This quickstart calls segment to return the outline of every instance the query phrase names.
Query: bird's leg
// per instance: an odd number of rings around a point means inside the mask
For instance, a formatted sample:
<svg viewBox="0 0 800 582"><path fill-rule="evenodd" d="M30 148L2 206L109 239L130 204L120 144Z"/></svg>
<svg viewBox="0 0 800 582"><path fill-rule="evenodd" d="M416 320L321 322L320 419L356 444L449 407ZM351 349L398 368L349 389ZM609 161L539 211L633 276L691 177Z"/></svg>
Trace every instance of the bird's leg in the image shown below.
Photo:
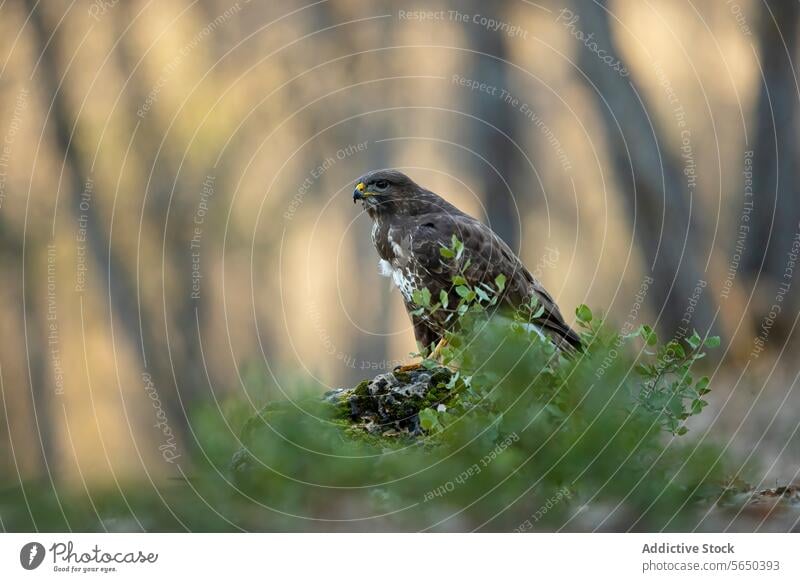
<svg viewBox="0 0 800 582"><path fill-rule="evenodd" d="M445 337L442 337L437 344L434 349L429 358L435 361L439 361L442 355L442 351L447 344L447 341Z"/></svg>
<svg viewBox="0 0 800 582"><path fill-rule="evenodd" d="M402 365L395 367L394 372L400 372L405 373L417 370L422 367L421 362L416 362L414 363Z"/></svg>
<svg viewBox="0 0 800 582"><path fill-rule="evenodd" d="M428 358L429 359L440 363L441 353L443 349L447 344L447 341L443 336L433 350ZM394 372L408 372L416 370L422 367L422 361L400 366L395 368Z"/></svg>

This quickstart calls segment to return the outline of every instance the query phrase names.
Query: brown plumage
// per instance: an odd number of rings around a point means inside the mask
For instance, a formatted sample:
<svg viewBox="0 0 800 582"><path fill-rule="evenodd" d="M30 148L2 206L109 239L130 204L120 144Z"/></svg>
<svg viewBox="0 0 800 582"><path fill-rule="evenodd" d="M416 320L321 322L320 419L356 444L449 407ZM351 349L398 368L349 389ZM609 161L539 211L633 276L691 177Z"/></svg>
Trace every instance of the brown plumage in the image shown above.
<svg viewBox="0 0 800 582"><path fill-rule="evenodd" d="M354 202L360 200L373 222L372 239L379 256L382 274L391 277L400 290L413 323L416 340L423 346L428 347L437 343L455 322L455 318L445 321L446 313L418 316L412 313L416 308L411 296L414 289L427 288L436 299L443 289L450 297L450 305L459 303L452 280L459 270L455 260L442 258L441 247L450 247L453 235L463 242L464 249L460 264L470 263L464 274L468 284L474 288L481 283L493 284L499 274L506 276L506 285L500 297L499 305L513 310L528 305L534 296L543 308L541 315L530 322L561 349L580 349L581 339L565 322L554 300L526 268L505 242L487 226L457 208L436 194L420 186L403 173L396 170L378 170L369 173L359 179L353 194Z"/></svg>

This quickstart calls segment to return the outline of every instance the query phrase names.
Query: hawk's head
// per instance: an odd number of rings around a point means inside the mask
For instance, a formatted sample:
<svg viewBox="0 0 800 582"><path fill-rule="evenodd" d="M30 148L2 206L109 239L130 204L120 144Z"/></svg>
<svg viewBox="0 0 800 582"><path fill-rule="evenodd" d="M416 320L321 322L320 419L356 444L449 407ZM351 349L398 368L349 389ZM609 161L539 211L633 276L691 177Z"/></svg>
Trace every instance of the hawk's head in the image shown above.
<svg viewBox="0 0 800 582"><path fill-rule="evenodd" d="M358 179L353 194L354 203L360 200L369 214L373 217L377 214L413 214L422 206L430 203L429 197L433 195L418 185L410 178L401 172L393 169L383 169L370 172Z"/></svg>

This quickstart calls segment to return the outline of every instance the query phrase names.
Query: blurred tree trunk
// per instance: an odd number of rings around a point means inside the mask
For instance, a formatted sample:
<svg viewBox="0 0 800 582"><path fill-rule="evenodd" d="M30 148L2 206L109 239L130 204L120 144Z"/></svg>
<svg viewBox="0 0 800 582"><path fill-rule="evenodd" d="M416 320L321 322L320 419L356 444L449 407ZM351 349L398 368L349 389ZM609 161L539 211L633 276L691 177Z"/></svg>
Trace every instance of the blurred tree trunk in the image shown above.
<svg viewBox="0 0 800 582"><path fill-rule="evenodd" d="M309 147L312 163L320 162L337 149L347 144L369 139L370 146L357 161L364 164L358 173L388 167L390 158L386 151L391 146L391 142L381 145L375 143L375 138L393 135L391 119L384 113L363 115L354 121L352 127L336 126L322 133ZM397 358L398 354L388 354L388 339L385 333L368 335L360 333L354 340L352 354L357 369L362 365L377 364ZM342 54L355 55L347 62L355 76L376 62L374 55L359 53L370 48L366 40L358 35L343 35L335 37ZM362 253L363 241L370 240L370 222L364 219L357 221L356 228L360 231L358 236L351 239L355 272L366 273L375 272L378 257L373 253ZM353 17L343 4L324 3L311 12L306 26L308 32L325 28ZM380 92L362 90L358 101L352 101L337 115L341 118L396 105L394 97ZM387 320L392 304L399 299L391 295L381 294L373 298L380 303L372 315L371 329L379 329L382 321ZM320 117L313 118L305 131L305 135L315 135L330 124L329 113L318 109ZM380 26L386 40L391 38L392 28L386 21L374 24ZM389 3L384 0L372 3L374 9L392 12ZM364 373L359 369L354 377ZM407 351L414 349L412 343ZM350 175L352 180L358 175Z"/></svg>
<svg viewBox="0 0 800 582"><path fill-rule="evenodd" d="M48 265L46 246L39 240L25 246L24 254L28 257L24 280L23 305L22 319L20 327L26 335L26 351L25 356L30 384L31 409L42 456L41 461L46 473L52 477L53 469L58 466L53 428L58 422L56 414L61 411L52 398L56 386L51 380L53 370L50 366L47 313L43 308L42 289L47 289L47 273L42 277L42 265ZM23 250L18 247L19 257L23 256Z"/></svg>
<svg viewBox="0 0 800 582"><path fill-rule="evenodd" d="M80 213L87 215L87 246L94 270L102 275L97 282L102 287L101 294L107 289L109 306L115 318L116 328L124 333L131 348L136 354L142 370L149 372L170 415L170 421L178 443L185 443L187 431L186 411L178 404L174 395L178 389L170 390L174 383L171 373L171 366L162 349L163 341L154 331L147 315L138 318L135 278L131 273L134 261L121 257L110 243L109 235L102 227L102 218L97 212L94 203L79 212L81 194L91 175L90 163L83 151L74 144L81 142L77 137L71 145L71 135L73 126L76 135L80 134L80 125L73 120L62 88L57 85L60 78L56 55L63 50L60 31L49 26L36 0L25 0L33 37L34 53L40 56L37 78L42 91L44 104L51 103L49 118L54 135L52 142L58 158L63 159L68 171L68 191L72 198L68 204L77 222ZM139 348L142 343L152 348L152 354L147 360ZM141 343L138 331L141 330Z"/></svg>
<svg viewBox="0 0 800 582"><path fill-rule="evenodd" d="M501 236L512 249L518 252L521 235L520 212L517 207L529 193L517 193L515 186L518 182L517 177L524 171L520 166L521 155L513 144L519 140L517 128L520 122L519 113L496 96L480 91L468 91L468 112L478 120L466 119L464 123L470 134L467 143L473 144L473 150L486 158L486 162L476 159L472 161L473 167L479 168L478 185L486 206L488 222L494 231ZM472 24L463 27L467 38L466 45L475 51L471 56L466 68L475 80L497 88L510 91L508 63L509 58L508 35ZM506 0L491 3L492 17L499 21L508 21L508 8L511 3ZM466 7L460 2L453 3L452 9L478 14L487 10L487 3L471 0Z"/></svg>
<svg viewBox="0 0 800 582"><path fill-rule="evenodd" d="M792 69L792 60L798 58L798 23L800 19L800 3L793 0L764 0L768 10L762 8L759 35L761 74L757 77L760 88L755 114L755 138L745 145L746 150L753 150L753 191L750 227L742 258L742 273L754 283L758 279L759 294L754 306L755 325L759 326L775 300L779 284L789 282L784 279L787 257L800 225L800 182L798 136L798 102L800 95L796 70ZM784 336L789 331L796 309L787 309L788 305L784 304L784 309L775 322L772 333ZM797 292L786 295L786 300L797 304Z"/></svg>
<svg viewBox="0 0 800 582"><path fill-rule="evenodd" d="M21 232L14 232L0 215L0 267L9 286L9 297L15 305L21 305L23 309L11 309L14 337L21 339L27 336L26 341L5 341L0 349L0 370L6 390L0 407L5 407L4 418L8 420L8 443L23 466L33 467L36 474L49 474L56 460L52 426L54 385L50 378L51 367L48 356L47 325L46 315L41 308L42 298L41 289L46 288L46 282L41 277L41 265L46 264L46 242L34 234L28 236L24 249L30 264L23 277L22 265L23 249ZM30 391L8 389L10 385L8 371L14 367L5 364L12 359L21 362L27 373ZM31 400L23 407L34 414L19 415L14 413L23 409L21 402L29 396ZM18 469L10 464L7 468L10 475Z"/></svg>
<svg viewBox="0 0 800 582"><path fill-rule="evenodd" d="M148 280L162 288L166 308L148 316L151 325L158 326L158 334L165 338L162 343L143 346L147 360L154 357L169 342L172 380L179 392L179 397L184 406L198 400L204 385L215 386L215 368L198 365L202 360L200 345L201 334L207 322L205 305L208 293L203 293L191 300L193 280L191 239L194 228L193 220L204 176L194 177L186 174L186 163L182 177L177 171L182 165L176 153L176 148L170 139L175 133L164 134L165 122L158 116L157 106L144 118L137 118L136 151L147 174L141 177L147 192L143 212L147 223L158 225L157 232L165 234L162 240L164 271L175 277L176 288L168 291L169 287L161 277L144 277L141 272L135 274L138 282ZM149 89L142 71L142 65L130 46L131 30L126 31L127 26L137 18L140 7L131 3L124 3L112 15L118 42L114 55L123 78L129 79L126 90L121 98L128 102L127 111L136 111L146 101ZM210 242L205 240L203 264L211 264ZM215 186L219 184L219 177L214 170ZM213 3L203 6L213 13ZM219 194L215 192L215 203L220 203Z"/></svg>
<svg viewBox="0 0 800 582"><path fill-rule="evenodd" d="M604 121L607 147L617 178L617 185L629 211L635 238L647 263L646 273L655 279L648 297L658 312L658 328L671 335L681 332L681 322L699 283L704 282L706 275L699 260L703 255L702 236L692 212L692 202L678 157L667 148L658 123L632 77L624 76L588 48L580 44L578 49L578 63ZM622 60L611 31L605 0L589 1L573 0L574 14L580 18L574 21L575 29L586 35L593 34L592 40L616 62ZM704 332L714 328L715 303L707 289L701 296L691 317L690 326Z"/></svg>

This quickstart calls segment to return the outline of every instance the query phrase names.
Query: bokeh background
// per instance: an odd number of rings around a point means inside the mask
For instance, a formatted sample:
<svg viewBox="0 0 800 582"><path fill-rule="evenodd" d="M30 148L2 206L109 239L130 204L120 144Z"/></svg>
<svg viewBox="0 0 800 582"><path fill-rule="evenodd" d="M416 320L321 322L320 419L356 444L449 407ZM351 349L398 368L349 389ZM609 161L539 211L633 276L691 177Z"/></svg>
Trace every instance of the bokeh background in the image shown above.
<svg viewBox="0 0 800 582"><path fill-rule="evenodd" d="M371 2L358 1L102 0L51 1L7 0L0 5L0 330L0 478L5 489L36 483L61 493L142 481L147 488L190 472L199 441L192 410L245 403L250 410L304 386L319 392L348 385L408 360L414 339L398 293L378 274L368 218L350 200L355 178L371 169L394 166L492 226L520 255L571 318L575 306L584 302L620 325L650 323L664 336L711 331L724 339L710 366L713 402L697 427L761 466L762 484L794 480L800 467L797 331L800 282L795 280L800 231L797 46L800 5L796 0L658 1L642 0Z"/></svg>

